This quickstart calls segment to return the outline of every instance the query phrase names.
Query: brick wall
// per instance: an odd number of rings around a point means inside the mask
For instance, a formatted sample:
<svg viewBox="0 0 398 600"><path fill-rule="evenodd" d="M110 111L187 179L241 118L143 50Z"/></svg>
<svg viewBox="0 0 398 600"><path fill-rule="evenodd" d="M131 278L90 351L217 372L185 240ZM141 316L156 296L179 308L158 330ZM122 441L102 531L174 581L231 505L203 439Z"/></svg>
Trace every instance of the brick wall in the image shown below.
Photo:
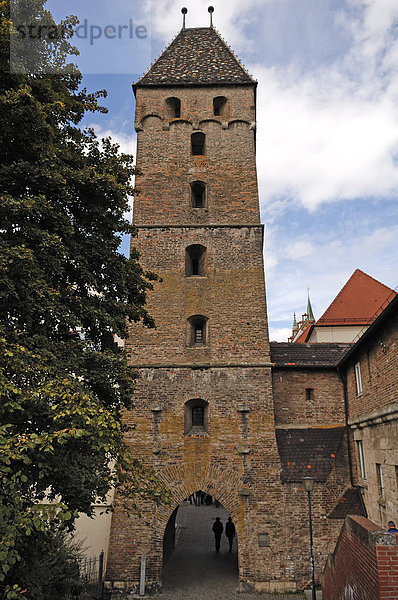
<svg viewBox="0 0 398 600"><path fill-rule="evenodd" d="M142 175L136 178L136 185L141 192L134 210L134 225L148 224L259 223L259 210L253 125L255 120L254 85L218 87L138 89L136 101L137 163L142 169ZM193 209L190 204L190 183L199 179L207 184L207 202L203 209ZM170 95L181 98L181 118L169 120L165 118L165 101ZM191 156L191 134L199 130L206 135L205 155L201 156ZM228 97L227 116L217 117L213 116L212 99L220 95Z"/></svg>
<svg viewBox="0 0 398 600"><path fill-rule="evenodd" d="M349 516L346 519L334 552L328 559L324 572L323 593L324 600L389 600L398 599L398 535L380 530L379 526L363 517L353 517Z"/></svg>
<svg viewBox="0 0 398 600"><path fill-rule="evenodd" d="M316 369L273 368L273 386L275 413L275 426L304 426L308 427L330 425L345 425L343 386L339 376L335 369L320 370ZM308 400L306 396L306 388L313 388L313 397Z"/></svg>
<svg viewBox="0 0 398 600"><path fill-rule="evenodd" d="M397 520L398 468L398 401L398 316L396 308L379 326L374 328L365 340L351 356L343 368L347 378L347 392L351 433L355 483L362 487L364 499L369 518L385 527L389 520ZM366 475L363 478L359 462L358 442L362 444ZM358 393L355 374L355 366L359 362L363 393ZM381 468L384 490L381 489L376 464Z"/></svg>
<svg viewBox="0 0 398 600"><path fill-rule="evenodd" d="M357 352L353 355L347 368L347 389L349 401L349 419L351 420L397 402L398 394L398 315L396 312L365 344L360 346ZM357 394L354 365L360 363L362 386L362 394Z"/></svg>

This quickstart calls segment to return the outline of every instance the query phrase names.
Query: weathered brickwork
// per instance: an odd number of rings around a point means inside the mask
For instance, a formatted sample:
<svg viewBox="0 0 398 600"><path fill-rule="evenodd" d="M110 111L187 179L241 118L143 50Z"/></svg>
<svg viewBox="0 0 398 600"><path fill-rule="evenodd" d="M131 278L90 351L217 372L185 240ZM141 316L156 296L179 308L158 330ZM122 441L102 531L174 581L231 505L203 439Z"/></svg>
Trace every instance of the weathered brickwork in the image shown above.
<svg viewBox="0 0 398 600"><path fill-rule="evenodd" d="M336 369L322 370L316 369L274 368L273 373L273 386L275 413L275 421L276 427L287 426L291 427L298 426L313 427L320 426L344 425L345 419L343 397L343 386Z"/></svg>
<svg viewBox="0 0 398 600"><path fill-rule="evenodd" d="M165 85L161 68L149 78L161 83L136 86L137 165L143 170L136 183L141 192L135 200L133 221L139 234L131 241L139 251L141 265L162 277L148 296L148 311L155 318L156 329L150 330L136 324L130 325L126 348L129 361L140 372L134 397L134 411L125 414L126 438L134 454L153 469L171 491L172 504L165 508L146 503L128 517L117 508L113 515L107 575L115 594L137 591L141 556L147 557L146 590L160 586L163 556L172 552L174 509L191 493L201 489L217 497L234 519L239 539L239 587L271 592L299 589L309 582L309 559L303 549L308 547L308 508L302 481L283 483L275 427L338 427L344 424L343 388L335 370L274 370L274 392L267 326L263 262L263 229L260 222L255 156L255 84L228 57L240 85ZM328 460L328 470L313 492L317 574L335 541L341 520L326 519L349 482L345 457L347 448L339 435L339 446ZM204 30L184 31L180 37L181 51L189 54ZM193 182L202 182L205 187L202 207L195 207L190 193ZM205 133L205 144L200 155L191 152L191 134ZM213 99L222 95L227 100L222 116L213 115ZM181 103L179 115L171 118L167 98L178 98ZM200 263L193 265L189 246L201 247ZM201 411L203 423L194 425L192 406ZM180 65L172 64L173 76L182 77ZM195 78L204 73L194 64ZM314 392L306 399L306 387Z"/></svg>
<svg viewBox="0 0 398 600"><path fill-rule="evenodd" d="M251 85L211 87L137 89L136 126L137 130L137 164L141 165L143 174L135 180L141 192L134 211L134 221L136 225L160 224L259 223L259 210L254 140L255 114L255 87ZM206 202L204 208L192 208L190 198L190 184L195 181L202 181L207 185ZM181 100L181 119L165 119L166 98L178 96ZM200 156L191 156L191 135L199 130L206 135L205 154ZM226 115L219 117L213 116L212 103L215 96L225 96L228 100Z"/></svg>
<svg viewBox="0 0 398 600"><path fill-rule="evenodd" d="M383 531L374 523L363 517L349 517L346 520L334 552L329 558L325 569L323 587L323 599L328 600L344 600L348 598L355 600L392 600L397 598L398 582L398 535Z"/></svg>

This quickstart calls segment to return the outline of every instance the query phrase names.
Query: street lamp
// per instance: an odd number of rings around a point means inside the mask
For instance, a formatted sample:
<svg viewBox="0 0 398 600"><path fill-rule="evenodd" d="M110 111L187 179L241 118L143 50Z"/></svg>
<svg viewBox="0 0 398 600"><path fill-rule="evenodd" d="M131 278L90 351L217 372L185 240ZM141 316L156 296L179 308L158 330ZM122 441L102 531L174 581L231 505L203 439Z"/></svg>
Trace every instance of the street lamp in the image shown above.
<svg viewBox="0 0 398 600"><path fill-rule="evenodd" d="M313 490L314 484L314 479L311 477L304 477L303 480L305 491L307 492L308 500L309 525L310 541L311 568L312 580L312 600L316 600L315 579L314 565L313 542L312 523L311 504L311 500L310 495Z"/></svg>

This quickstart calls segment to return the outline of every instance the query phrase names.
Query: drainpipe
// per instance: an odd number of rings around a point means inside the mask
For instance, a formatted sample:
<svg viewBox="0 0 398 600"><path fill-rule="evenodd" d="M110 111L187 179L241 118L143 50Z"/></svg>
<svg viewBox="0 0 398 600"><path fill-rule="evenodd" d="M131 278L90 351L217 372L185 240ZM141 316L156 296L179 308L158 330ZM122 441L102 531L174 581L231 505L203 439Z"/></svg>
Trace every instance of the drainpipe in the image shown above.
<svg viewBox="0 0 398 600"><path fill-rule="evenodd" d="M338 367L337 369L341 380L343 385L344 404L345 416L345 426L347 446L349 467L350 481L351 487L356 487L354 484L353 471L352 458L350 437L349 433L350 429L348 422L349 418L348 399L347 386L347 379L346 372L344 372Z"/></svg>

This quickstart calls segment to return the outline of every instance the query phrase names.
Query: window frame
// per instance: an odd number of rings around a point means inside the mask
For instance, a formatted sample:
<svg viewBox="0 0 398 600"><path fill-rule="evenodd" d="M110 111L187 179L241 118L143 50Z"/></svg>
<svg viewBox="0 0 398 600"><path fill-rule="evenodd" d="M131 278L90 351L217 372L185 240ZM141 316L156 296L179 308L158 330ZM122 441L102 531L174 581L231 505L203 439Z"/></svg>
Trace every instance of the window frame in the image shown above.
<svg viewBox="0 0 398 600"><path fill-rule="evenodd" d="M208 318L202 315L192 315L188 320L187 344L189 348L203 348L208 346ZM201 329L201 342L197 341L197 332Z"/></svg>
<svg viewBox="0 0 398 600"><path fill-rule="evenodd" d="M194 398L185 402L184 407L184 435L207 435L209 427L209 403L202 398ZM201 424L194 424L194 411L200 409L202 413L202 420Z"/></svg>
<svg viewBox="0 0 398 600"><path fill-rule="evenodd" d="M384 500L385 498L385 494L384 479L383 475L382 464L380 463L375 463L376 467L376 473L378 490L380 498Z"/></svg>
<svg viewBox="0 0 398 600"><path fill-rule="evenodd" d="M362 382L361 371L361 365L359 360L354 366L356 389L357 396L361 396L363 392Z"/></svg>
<svg viewBox="0 0 398 600"><path fill-rule="evenodd" d="M362 439L360 440L356 440L358 456L358 460L360 469L360 475L362 480L367 480L367 476L365 459L363 445L363 441Z"/></svg>
<svg viewBox="0 0 398 600"><path fill-rule="evenodd" d="M206 153L206 136L205 132L197 131L191 134L191 155L194 156L204 156ZM201 139L200 146L201 151L194 151L194 149L198 150L199 144L200 143L195 140L198 140Z"/></svg>

